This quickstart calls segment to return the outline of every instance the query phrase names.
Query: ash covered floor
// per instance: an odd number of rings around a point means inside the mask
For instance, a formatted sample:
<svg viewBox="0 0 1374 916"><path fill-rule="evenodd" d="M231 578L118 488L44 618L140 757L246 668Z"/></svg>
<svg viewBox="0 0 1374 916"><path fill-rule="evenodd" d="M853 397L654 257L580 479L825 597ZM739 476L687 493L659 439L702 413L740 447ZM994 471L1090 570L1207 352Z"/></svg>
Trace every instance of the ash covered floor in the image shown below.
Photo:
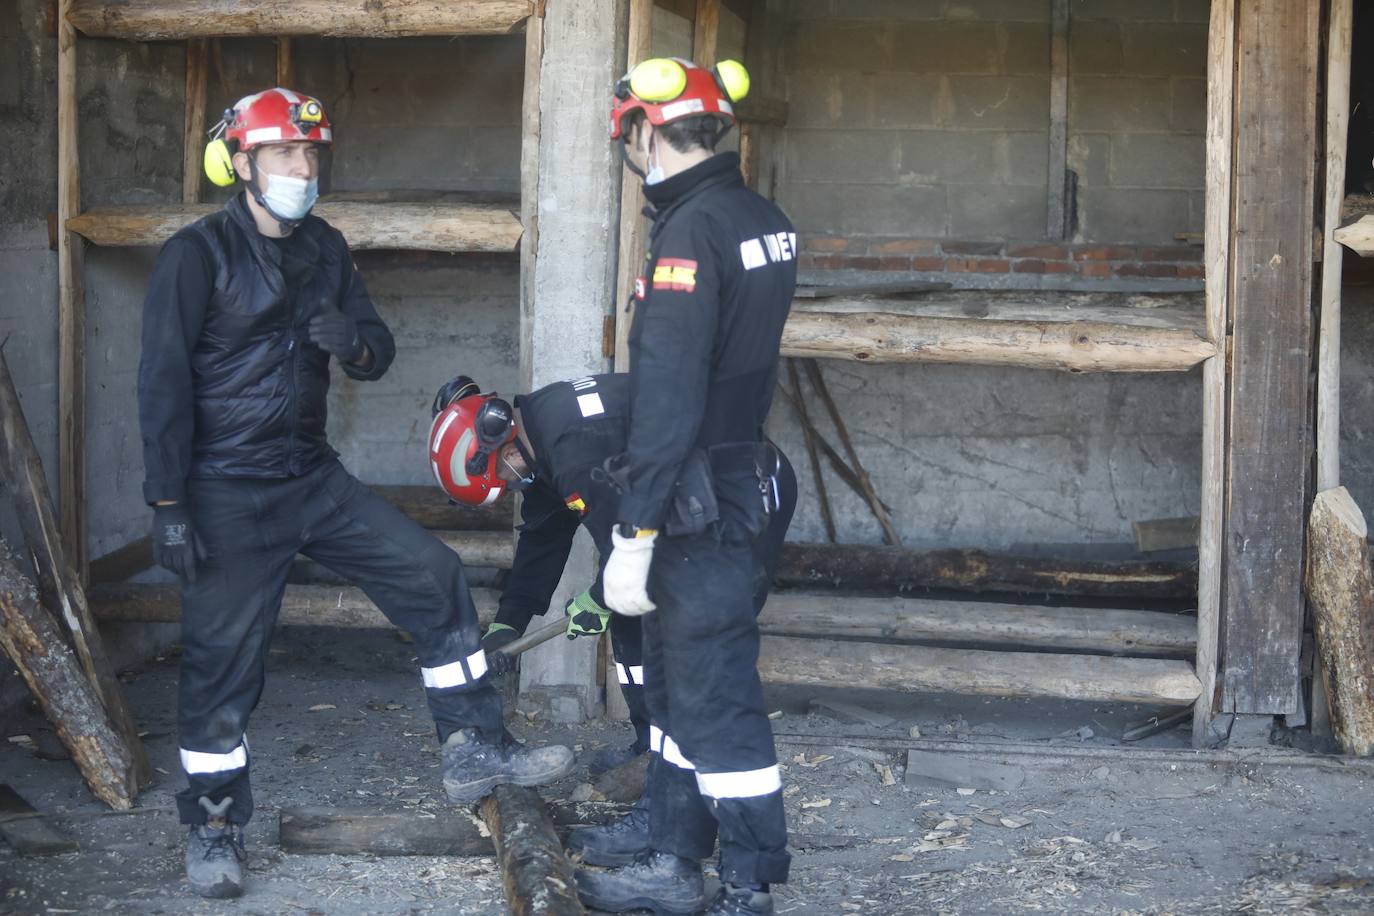
<svg viewBox="0 0 1374 916"><path fill-rule="evenodd" d="M770 690L794 846L792 882L776 890L779 914L982 913L1374 913L1374 765L1272 748L1196 755L1182 727L1142 742L1149 752L1124 755L1117 740L1126 724L1156 710L1092 704L784 688ZM123 677L159 778L132 813L111 813L89 795L69 761L43 759L55 742L37 713L4 724L0 753L0 782L8 783L80 842L80 852L47 858L22 858L0 843L0 913L501 914L501 880L494 858L308 856L285 853L277 845L277 814L284 805L381 806L417 814L448 808L439 781L437 744L409 647L392 632L287 628L278 633L267 689L250 728L258 809L247 833L250 889L238 902L204 901L192 895L182 876L183 829L176 822L172 797L180 785L174 729L176 658L169 654ZM906 781L906 748L966 748L976 760L996 760L1024 781L1015 789L919 785ZM596 723L574 729L517 714L511 726L520 738L570 743L583 752L629 740L628 727ZM585 799L592 790L584 767L543 794L550 800ZM590 821L613 814L624 807L592 800L575 806ZM861 706L860 712L815 708L816 700Z"/></svg>

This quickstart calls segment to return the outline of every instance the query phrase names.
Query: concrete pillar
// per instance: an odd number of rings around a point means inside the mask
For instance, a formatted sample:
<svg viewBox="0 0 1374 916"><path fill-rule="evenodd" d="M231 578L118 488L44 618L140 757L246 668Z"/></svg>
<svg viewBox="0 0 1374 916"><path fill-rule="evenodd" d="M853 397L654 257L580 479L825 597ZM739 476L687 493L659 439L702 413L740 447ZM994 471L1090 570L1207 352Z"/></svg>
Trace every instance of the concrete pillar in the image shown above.
<svg viewBox="0 0 1374 916"><path fill-rule="evenodd" d="M593 3L548 3L543 24L542 60L538 72L540 98L535 226L522 274L521 319L521 381L526 391L551 382L609 370L610 364L603 352L603 327L612 307L616 265L621 167L618 149L607 139L612 85L624 68L626 0ZM524 655L522 663L522 691L530 702L547 707L557 721L574 722L600 713L603 701L597 683L596 642L587 638L573 642L558 639ZM573 594L590 585L595 574L595 554L590 539L580 531L548 618L553 620ZM534 178L534 163L525 158L525 194Z"/></svg>

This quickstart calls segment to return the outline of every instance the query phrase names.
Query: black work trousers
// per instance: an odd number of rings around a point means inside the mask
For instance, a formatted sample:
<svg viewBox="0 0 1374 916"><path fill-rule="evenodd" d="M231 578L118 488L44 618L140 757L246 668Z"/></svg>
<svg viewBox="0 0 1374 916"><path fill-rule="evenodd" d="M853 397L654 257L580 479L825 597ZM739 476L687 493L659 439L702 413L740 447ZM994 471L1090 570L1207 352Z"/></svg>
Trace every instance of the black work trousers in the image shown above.
<svg viewBox="0 0 1374 916"><path fill-rule="evenodd" d="M633 748L635 754L644 753L649 747L649 714L645 693L642 623L640 618L613 614L609 625L612 651L616 666L618 682L629 711L631 723L635 730L636 738Z"/></svg>
<svg viewBox="0 0 1374 916"><path fill-rule="evenodd" d="M253 804L249 781L248 720L262 693L269 647L293 558L300 552L356 583L392 622L413 635L428 703L441 741L460 728L476 727L487 740L500 741L503 731L500 698L488 681L477 618L461 562L455 553L332 460L301 477L282 479L195 479L188 481L187 506L209 556L198 565L195 585L182 585L182 638L184 650L180 666L178 724L182 766L190 783L177 797L181 821L194 825L206 819L197 799L203 796L213 803L232 797L229 820L242 824L250 820Z"/></svg>
<svg viewBox="0 0 1374 916"><path fill-rule="evenodd" d="M757 667L759 640L757 618L795 503L795 478L789 465L784 465L781 509L765 520L756 512L757 486L752 477L716 478L722 520L705 534L690 538L661 538L655 549L648 590L658 609L642 618L647 701L651 722L650 748L658 755L650 785L650 847L686 858L702 860L711 854L719 831L721 880L737 884L783 883L789 870L781 780Z"/></svg>

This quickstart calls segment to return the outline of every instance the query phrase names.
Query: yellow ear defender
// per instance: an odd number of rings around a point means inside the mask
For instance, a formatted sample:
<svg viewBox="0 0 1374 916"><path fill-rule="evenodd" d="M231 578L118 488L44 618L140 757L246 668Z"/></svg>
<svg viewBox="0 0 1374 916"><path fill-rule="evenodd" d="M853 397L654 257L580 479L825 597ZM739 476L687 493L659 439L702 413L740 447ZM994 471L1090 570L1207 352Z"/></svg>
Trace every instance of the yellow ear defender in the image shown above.
<svg viewBox="0 0 1374 916"><path fill-rule="evenodd" d="M714 69L720 85L731 102L737 102L747 96L750 88L750 77L745 67L740 62L733 60L725 60L718 63Z"/></svg>
<svg viewBox="0 0 1374 916"><path fill-rule="evenodd" d="M232 164L232 157L227 145L223 139L217 137L208 143L204 152L203 165L205 174L214 185L221 187L227 187L233 185L237 176Z"/></svg>
<svg viewBox="0 0 1374 916"><path fill-rule="evenodd" d="M687 77L685 69L678 61L668 58L654 58L643 61L634 67L630 75L629 86L634 95L646 102L655 103L665 102L676 98L686 89Z"/></svg>

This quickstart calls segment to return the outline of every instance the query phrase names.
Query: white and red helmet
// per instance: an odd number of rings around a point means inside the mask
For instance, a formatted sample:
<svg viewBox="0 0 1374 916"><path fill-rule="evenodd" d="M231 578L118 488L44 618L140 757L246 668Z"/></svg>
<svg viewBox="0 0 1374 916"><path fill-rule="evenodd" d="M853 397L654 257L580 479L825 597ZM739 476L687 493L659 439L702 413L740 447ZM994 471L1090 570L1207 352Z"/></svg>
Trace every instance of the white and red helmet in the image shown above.
<svg viewBox="0 0 1374 916"><path fill-rule="evenodd" d="M262 144L295 141L305 141L322 144L332 144L332 128L319 99L278 86L243 98L224 114L224 140L237 142L236 150L246 152Z"/></svg>
<svg viewBox="0 0 1374 916"><path fill-rule="evenodd" d="M473 506L488 505L500 497L508 485L497 476L497 465L502 447L514 440L517 434L513 411L509 403L494 394L482 394L476 383L466 376L458 376L443 386L436 395L428 446L431 469L440 488L455 502Z"/></svg>
<svg viewBox="0 0 1374 916"><path fill-rule="evenodd" d="M746 69L738 61L727 60L708 70L682 58L651 58L638 64L614 85L610 130L611 140L622 140L626 117L636 110L643 111L650 124L661 126L690 117L710 115L722 120L723 130L737 123L733 104L746 96L749 89L749 77Z"/></svg>

